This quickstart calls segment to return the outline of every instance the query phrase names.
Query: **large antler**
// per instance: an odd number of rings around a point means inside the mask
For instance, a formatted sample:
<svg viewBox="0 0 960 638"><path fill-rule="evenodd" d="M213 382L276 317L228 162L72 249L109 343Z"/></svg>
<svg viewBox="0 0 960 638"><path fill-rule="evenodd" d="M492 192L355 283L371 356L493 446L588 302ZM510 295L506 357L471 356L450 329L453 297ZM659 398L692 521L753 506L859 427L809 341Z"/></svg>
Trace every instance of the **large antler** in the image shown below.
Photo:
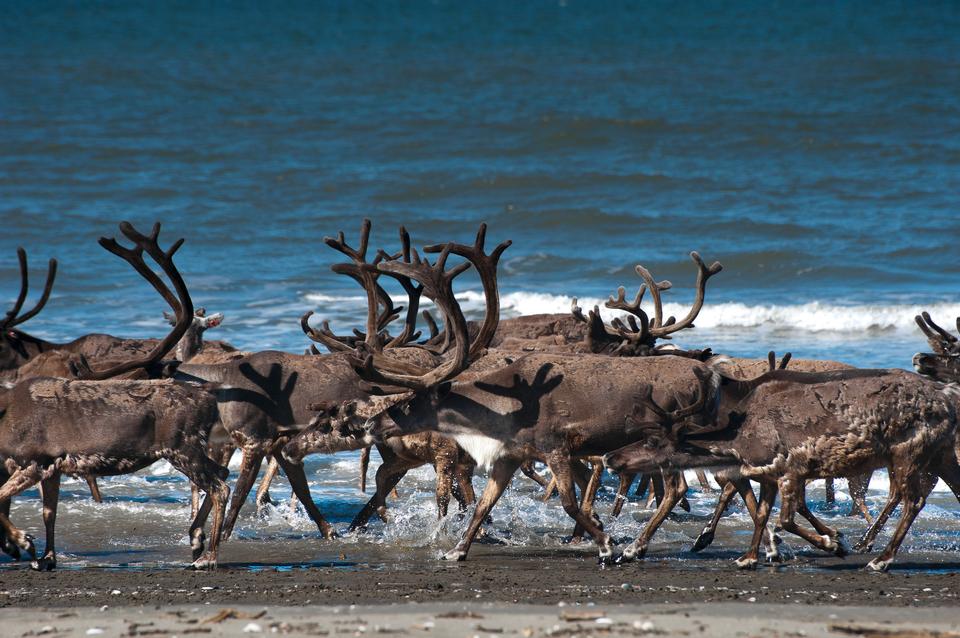
<svg viewBox="0 0 960 638"><path fill-rule="evenodd" d="M454 344L454 353L436 368L420 375L395 373L375 366L374 353L362 343L357 348L358 359L355 366L357 373L368 382L410 389L416 391L426 390L454 377L468 367L470 347L466 322L452 290L452 280L470 267L470 263L462 263L446 271L446 262L453 248L446 246L433 266L413 250L410 263L395 260L379 263L376 267L380 272L408 277L421 283L424 294L433 299L447 319L447 329L451 331Z"/></svg>
<svg viewBox="0 0 960 638"><path fill-rule="evenodd" d="M371 221L365 218L362 223L359 248L353 248L346 243L344 232L340 231L337 238L324 237L324 243L349 257L353 263L334 264L331 268L335 273L345 275L353 279L363 287L367 295L368 311L366 322L366 331L354 330L354 336L339 336L333 333L326 321L322 323L320 329L311 328L308 321L313 312L307 312L301 318L301 328L310 339L324 345L332 352L352 350L358 341L366 342L372 349L379 350L382 346L382 332L392 321L398 317L403 308L395 308L389 295L377 282L380 272L367 267L374 266L385 258L391 257L379 250L373 262L367 262L366 257L372 225ZM382 311L378 314L378 307L383 307Z"/></svg>
<svg viewBox="0 0 960 638"><path fill-rule="evenodd" d="M943 355L951 355L960 354L960 340L951 334L934 322L928 312L925 311L915 317L915 321L928 340L928 342L936 354ZM957 329L960 333L960 316L957 319Z"/></svg>
<svg viewBox="0 0 960 638"><path fill-rule="evenodd" d="M149 236L142 235L129 222L121 222L120 231L136 246L132 249L122 246L113 238L100 238L99 243L103 248L127 261L143 278L147 280L172 308L176 316L176 323L171 332L148 354L140 358L124 362L104 370L98 371L87 369L80 376L85 379L100 380L111 378L135 369L146 367L158 361L177 344L190 326L194 317L194 310L191 298L184 282L173 261L173 256L185 241L181 238L165 251L158 245L158 237L161 227L159 223L155 223ZM157 263L173 285L175 294L145 262L144 252Z"/></svg>
<svg viewBox="0 0 960 638"><path fill-rule="evenodd" d="M470 348L470 357L473 361L488 347L495 334L499 321L499 297L497 277L497 268L499 260L504 251L512 245L512 240L507 240L501 243L489 254L484 253L484 249L487 227L486 223L481 223L473 246L455 243L434 245L423 247L426 253L436 253L447 250L468 260L476 269L480 277L485 297L485 315L477 336Z"/></svg>
<svg viewBox="0 0 960 638"><path fill-rule="evenodd" d="M18 247L17 252L21 277L21 286L19 294L13 306L0 321L0 330L11 328L26 321L35 316L40 312L48 301L57 272L57 260L51 258L49 261L47 277L43 292L36 305L30 310L23 314L19 314L26 299L29 285L28 274L28 265L26 252L22 247Z"/></svg>
<svg viewBox="0 0 960 638"><path fill-rule="evenodd" d="M599 352L613 348L614 354L627 355L644 355L661 353L655 346L657 339L671 339L670 334L692 326L703 305L707 280L722 270L722 266L718 261L707 267L695 250L690 256L698 268L695 300L688 314L679 322L672 316L664 320L661 293L672 288L672 283L665 280L658 283L647 268L639 264L634 268L644 282L631 302L627 300L625 287L619 287L616 298L610 296L604 307L626 312L626 322L618 318L613 320L609 326L604 325L597 307L589 313L589 318L584 316L575 299L570 310L576 319L588 324L588 341L592 351ZM640 305L648 289L653 300L654 314L652 321ZM701 359L710 354L709 350L688 352L671 350L671 354L683 354Z"/></svg>
<svg viewBox="0 0 960 638"><path fill-rule="evenodd" d="M698 269L696 284L696 296L692 306L687 315L681 321L677 321L671 316L666 321L662 321L662 304L659 292L668 289L672 286L669 282L656 283L648 270L640 265L635 266L637 273L642 277L649 288L655 305L655 314L654 319L650 326L650 334L655 338L667 338L670 334L691 326L702 308L704 300L706 283L708 279L722 270L722 265L717 260L707 267L697 252L693 251L690 255Z"/></svg>

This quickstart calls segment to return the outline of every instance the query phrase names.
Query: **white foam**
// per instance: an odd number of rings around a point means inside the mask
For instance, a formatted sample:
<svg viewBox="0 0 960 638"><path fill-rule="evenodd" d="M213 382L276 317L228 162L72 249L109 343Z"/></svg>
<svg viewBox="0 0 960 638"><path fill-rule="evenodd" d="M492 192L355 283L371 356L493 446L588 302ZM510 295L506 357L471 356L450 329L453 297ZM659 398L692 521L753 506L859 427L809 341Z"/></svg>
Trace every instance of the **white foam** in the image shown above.
<svg viewBox="0 0 960 638"><path fill-rule="evenodd" d="M945 327L952 327L955 318L960 315L960 302L946 302L907 304L848 304L815 302L787 305L760 304L750 305L738 302L706 303L696 321L696 327L712 329L747 327L787 328L792 330L814 332L854 332L898 330L919 333L913 318L922 311L927 311ZM500 302L503 317L547 313L569 313L572 296L558 295L525 291L501 293ZM317 293L305 294L307 301L328 303L335 302L356 312L362 312L366 298L357 296L336 297ZM456 295L468 317L482 314L485 300L481 291L467 290ZM607 298L580 297L578 303L585 311L598 306L603 317L608 320L623 314L603 307ZM683 317L689 309L689 304L667 302L662 306L666 316ZM397 297L396 303L405 303L405 299Z"/></svg>

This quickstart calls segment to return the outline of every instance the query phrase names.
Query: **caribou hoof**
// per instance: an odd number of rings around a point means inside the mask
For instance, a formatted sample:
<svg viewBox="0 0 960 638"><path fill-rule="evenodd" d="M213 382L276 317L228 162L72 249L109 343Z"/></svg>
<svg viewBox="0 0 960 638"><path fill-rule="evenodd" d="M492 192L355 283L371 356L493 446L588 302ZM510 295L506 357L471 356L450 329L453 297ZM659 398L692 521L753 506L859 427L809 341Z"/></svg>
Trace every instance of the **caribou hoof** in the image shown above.
<svg viewBox="0 0 960 638"><path fill-rule="evenodd" d="M458 548L454 548L441 556L441 560L448 561L452 561L461 562L466 560L467 555L466 551Z"/></svg>
<svg viewBox="0 0 960 638"><path fill-rule="evenodd" d="M888 560L881 560L880 558L876 558L866 564L865 568L869 571L880 573L886 572L893 561L892 559Z"/></svg>
<svg viewBox="0 0 960 638"><path fill-rule="evenodd" d="M682 497L678 504L681 509L688 513L691 511L691 507L687 497Z"/></svg>
<svg viewBox="0 0 960 638"><path fill-rule="evenodd" d="M749 570L756 569L758 562L757 558L744 556L744 557L739 558L734 561L735 566L739 569L745 570Z"/></svg>
<svg viewBox="0 0 960 638"><path fill-rule="evenodd" d="M339 538L339 534L332 528L330 528L325 530L321 530L324 539L329 540L333 540Z"/></svg>
<svg viewBox="0 0 960 638"><path fill-rule="evenodd" d="M873 542L865 542L861 539L853 548L856 553L869 553L873 548Z"/></svg>
<svg viewBox="0 0 960 638"><path fill-rule="evenodd" d="M217 566L217 558L207 553L193 561L188 568L195 571L215 570Z"/></svg>
<svg viewBox="0 0 960 638"><path fill-rule="evenodd" d="M846 544L841 535L838 534L837 537L833 538L827 535L822 536L825 547L826 550L838 557L846 557L849 553L849 548Z"/></svg>
<svg viewBox="0 0 960 638"><path fill-rule="evenodd" d="M40 559L32 561L30 565L31 569L42 572L45 571L53 571L57 565L56 556L52 553L47 553Z"/></svg>
<svg viewBox="0 0 960 638"><path fill-rule="evenodd" d="M707 526L697 538L690 551L695 553L701 551L710 545L714 541L715 532Z"/></svg>
<svg viewBox="0 0 960 638"><path fill-rule="evenodd" d="M842 558L848 556L852 551L842 534L838 534L835 540L836 546L834 553L837 556Z"/></svg>

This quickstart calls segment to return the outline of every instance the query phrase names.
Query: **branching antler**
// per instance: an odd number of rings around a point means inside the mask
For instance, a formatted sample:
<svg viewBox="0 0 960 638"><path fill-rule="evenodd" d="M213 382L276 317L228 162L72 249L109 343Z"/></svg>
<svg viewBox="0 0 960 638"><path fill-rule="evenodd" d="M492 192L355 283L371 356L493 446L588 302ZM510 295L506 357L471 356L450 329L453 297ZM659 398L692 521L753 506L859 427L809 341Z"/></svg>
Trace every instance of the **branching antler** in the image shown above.
<svg viewBox="0 0 960 638"><path fill-rule="evenodd" d="M647 268L641 265L635 267L637 273L644 281L633 300L627 301L625 287L618 287L616 298L610 296L604 307L627 312L626 321L617 317L608 326L604 325L596 307L586 318L575 297L570 310L576 320L589 324L587 342L593 352L609 351L613 354L624 356L642 356L666 353L684 355L702 359L711 355L709 350L700 351L662 350L655 346L657 339L670 339L671 334L685 328L693 327L693 322L702 308L707 280L722 270L722 266L718 261L707 267L695 250L691 256L698 269L696 298L688 314L679 322L672 316L664 320L661 293L672 288L672 283L665 280L658 283ZM652 321L641 306L644 296L649 289L654 306L654 315Z"/></svg>
<svg viewBox="0 0 960 638"><path fill-rule="evenodd" d="M402 261L389 261L378 263L377 268L380 272L405 276L422 284L424 294L435 301L448 320L447 329L451 331L454 344L453 356L448 358L436 368L419 375L394 373L382 368L375 367L374 354L365 344L358 344L355 370L365 381L420 391L429 389L455 376L468 367L470 347L466 322L452 290L452 280L470 267L470 263L462 263L446 271L446 263L452 248L447 246L442 251L435 264L431 265L426 258L422 259L414 250L409 263Z"/></svg>
<svg viewBox="0 0 960 638"><path fill-rule="evenodd" d="M48 301L57 272L57 260L50 258L46 281L42 295L34 307L25 313L19 314L26 299L29 285L28 272L28 265L26 252L22 247L18 247L17 252L21 277L21 288L14 305L0 322L0 331L11 328L28 320L37 315L43 308Z"/></svg>
<svg viewBox="0 0 960 638"><path fill-rule="evenodd" d="M468 260L476 269L480 277L485 297L485 315L478 334L470 348L470 360L477 359L489 345L497 330L500 309L497 276L497 266L504 251L512 245L512 240L506 240L495 247L491 253L486 254L484 248L487 229L486 223L481 223L473 246L455 243L433 245L424 247L425 253L437 253L447 250Z"/></svg>
<svg viewBox="0 0 960 638"><path fill-rule="evenodd" d="M951 334L934 322L928 312L925 311L915 317L915 321L928 340L929 344L935 353L939 355L956 355L960 354L960 340L955 336ZM960 333L960 316L956 321L958 333Z"/></svg>
<svg viewBox="0 0 960 638"><path fill-rule="evenodd" d="M149 353L143 357L121 363L105 370L97 371L90 369L87 364L79 373L82 378L96 380L111 378L138 368L144 368L158 361L175 346L190 326L194 317L194 310L191 298L184 282L173 261L173 257L184 241L181 237L166 252L157 244L161 224L155 223L149 236L142 235L129 222L122 222L119 229L136 247L128 248L121 245L113 238L102 238L98 241L103 248L127 261L167 301L178 319L171 332ZM157 263L173 285L176 293L172 292L145 262L144 252Z"/></svg>

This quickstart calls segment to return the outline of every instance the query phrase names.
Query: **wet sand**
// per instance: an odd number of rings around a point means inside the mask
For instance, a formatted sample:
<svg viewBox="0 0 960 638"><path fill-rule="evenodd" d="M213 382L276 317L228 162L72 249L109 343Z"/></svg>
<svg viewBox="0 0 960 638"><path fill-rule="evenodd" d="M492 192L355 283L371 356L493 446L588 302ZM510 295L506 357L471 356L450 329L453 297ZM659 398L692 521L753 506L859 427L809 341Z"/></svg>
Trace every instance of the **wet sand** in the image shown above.
<svg viewBox="0 0 960 638"><path fill-rule="evenodd" d="M205 605L330 605L482 601L515 604L619 604L712 603L725 602L876 606L880 607L960 605L960 563L944 564L941 555L910 554L885 574L868 573L862 568L871 556L854 556L843 559L804 554L781 566L742 571L734 569L727 554L678 561L674 555L654 553L644 562L600 569L592 550L529 549L495 546L477 546L466 563L438 562L431 553L412 551L402 561L381 556L351 556L349 548L334 560L307 565L230 563L230 558L215 572L198 573L179 568L148 569L90 567L46 573L33 573L23 562L0 570L0 607L35 607L39 605L62 607Z"/></svg>

